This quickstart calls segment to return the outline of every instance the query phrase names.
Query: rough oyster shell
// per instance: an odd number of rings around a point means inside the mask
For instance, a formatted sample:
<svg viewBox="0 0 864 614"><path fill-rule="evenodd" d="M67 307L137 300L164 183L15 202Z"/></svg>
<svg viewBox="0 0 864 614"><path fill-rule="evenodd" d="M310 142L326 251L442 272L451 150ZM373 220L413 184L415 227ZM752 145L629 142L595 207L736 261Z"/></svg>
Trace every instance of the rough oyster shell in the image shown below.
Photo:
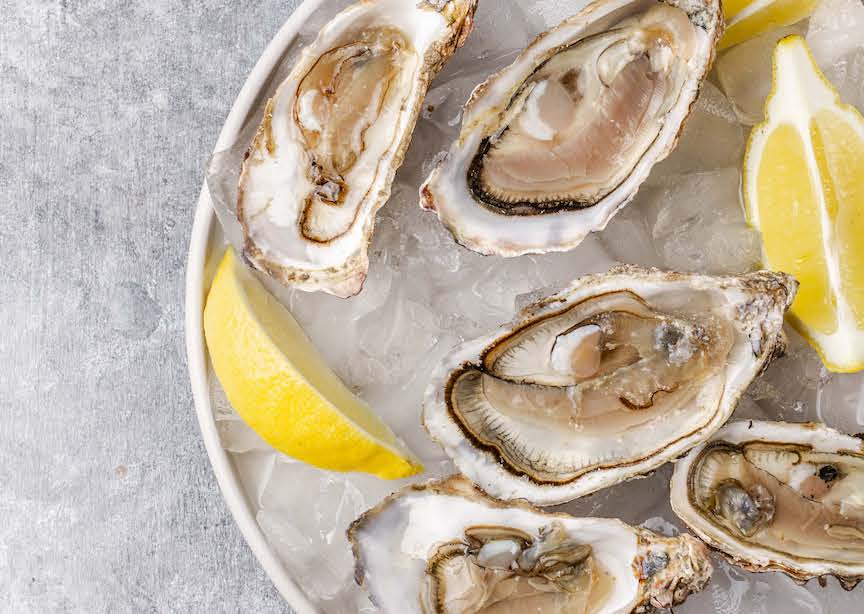
<svg viewBox="0 0 864 614"><path fill-rule="evenodd" d="M434 211L460 244L479 253L507 256L568 250L578 245L590 232L602 230L614 214L632 199L655 163L666 157L672 149L713 60L716 42L724 29L719 0L598 0L535 40L514 63L478 86L465 106L461 134L421 189L421 206Z"/></svg>
<svg viewBox="0 0 864 614"><path fill-rule="evenodd" d="M507 500L523 498L540 505L558 504L649 472L705 440L728 420L745 388L784 345L783 318L798 285L790 276L762 271L738 277L715 277L622 267L603 274L584 277L565 290L524 310L515 321L490 335L458 346L435 371L425 396L423 418L426 429L465 474L491 495Z"/></svg>
<svg viewBox="0 0 864 614"><path fill-rule="evenodd" d="M588 610L596 614L643 612L680 604L690 593L703 589L713 571L704 545L689 535L666 538L612 519L576 518L563 514L550 514L522 503L509 505L490 498L460 476L444 481L406 487L361 516L347 530L356 561L355 579L369 591L372 601L386 614L475 612L494 603L503 612L541 611L550 614Z"/></svg>
<svg viewBox="0 0 864 614"><path fill-rule="evenodd" d="M671 483L671 503L674 511L697 535L736 564L751 571L781 571L800 581L828 575L835 575L845 587L851 588L864 578L864 442L823 425L814 423L794 424L776 422L742 421L728 425L677 463Z"/></svg>
<svg viewBox="0 0 864 614"><path fill-rule="evenodd" d="M477 0L447 0L408 2L401 0L364 0L345 9L324 27L268 103L264 117L245 160L240 179L237 214L245 235L245 255L255 266L285 284L309 291L321 290L344 298L360 292L368 269L367 249L373 230L375 213L388 199L395 172L401 164L430 81L471 31Z"/></svg>

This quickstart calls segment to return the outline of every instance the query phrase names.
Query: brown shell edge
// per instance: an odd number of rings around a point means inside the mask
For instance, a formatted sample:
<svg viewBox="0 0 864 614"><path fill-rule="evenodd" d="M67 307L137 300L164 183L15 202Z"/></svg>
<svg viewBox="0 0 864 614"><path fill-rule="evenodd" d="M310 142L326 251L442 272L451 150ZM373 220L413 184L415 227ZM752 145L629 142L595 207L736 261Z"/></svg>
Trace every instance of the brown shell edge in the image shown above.
<svg viewBox="0 0 864 614"><path fill-rule="evenodd" d="M666 159L677 147L682 133L697 102L704 83L713 66L717 53L717 46L725 30L725 21L723 16L721 3L717 0L706 0L704 12L708 16L698 21L703 22L707 19L714 27L714 36L709 47L710 51L702 72L698 79L698 86L686 114L682 118L676 134L658 155L651 168ZM441 219L459 246L487 256L498 252L462 235L459 229ZM463 114L469 112L477 102L508 68L508 66L489 76L474 89L463 107ZM437 213L438 208L434 191L429 186L430 181L444 161L441 160L420 187L420 208ZM578 13L566 19L558 25L536 36L514 61L518 61L552 32L574 20L590 14L594 9L594 5L590 4ZM642 186L643 180L628 196L624 197L618 207L610 214L609 219L634 200ZM564 245L558 251L569 251L582 243L581 239L570 244ZM660 0L674 6L681 3L677 1ZM698 17L695 12L687 14L693 19ZM704 28L706 24L693 21L698 26ZM514 251L512 246L500 252Z"/></svg>
<svg viewBox="0 0 864 614"><path fill-rule="evenodd" d="M320 284L322 290L342 298L349 298L361 292L369 268L368 247L373 235L376 214L389 199L392 186L396 173L403 163L406 152L410 145L423 100L432 81L456 50L464 44L474 27L474 16L479 0L451 0L465 4L464 11L455 28L451 22L450 34L445 40L436 42L425 54L420 84L423 94L415 108L409 111L408 129L404 132L393 156L393 162L388 170L384 185L370 211L363 227L361 247L341 267L313 270L282 266L268 261L251 239L242 213L247 161L254 150L260 149L267 134L270 118L266 110L272 107L272 98L266 104L264 117L244 159L238 184L237 216L244 234L244 257L254 266L286 286L297 284Z"/></svg>
<svg viewBox="0 0 864 614"><path fill-rule="evenodd" d="M359 546L357 534L369 521L404 495L413 492L428 492L465 498L481 499L483 503L494 509L519 509L552 519L556 518L569 519L576 517L562 512L550 512L536 506L523 499L504 501L491 496L463 475L455 474L447 477L408 485L397 490L355 519L346 530L346 536L350 544L355 563L354 578L357 585L365 589L371 601L379 607L366 582L367 576ZM652 544L682 541L689 546L689 550L698 550L696 560L704 564L702 570L706 581L683 585L676 583L662 587L665 593L673 595L669 605L679 605L691 594L702 590L709 580L713 570L705 543L692 535L685 533L675 537L667 537L641 527L629 525L617 519L612 519L635 532L638 542L637 559L639 566L634 565L633 572L642 587L639 601L632 610L632 614L647 614L670 606L651 603L658 587L652 585L649 579L643 577L641 566L642 547Z"/></svg>

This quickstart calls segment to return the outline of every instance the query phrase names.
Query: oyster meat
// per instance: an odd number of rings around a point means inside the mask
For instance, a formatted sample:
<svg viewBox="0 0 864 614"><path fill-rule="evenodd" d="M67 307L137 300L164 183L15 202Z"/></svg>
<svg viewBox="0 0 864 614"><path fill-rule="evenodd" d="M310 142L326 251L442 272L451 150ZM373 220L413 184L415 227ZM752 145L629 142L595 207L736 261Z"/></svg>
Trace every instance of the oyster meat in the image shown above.
<svg viewBox="0 0 864 614"><path fill-rule="evenodd" d="M345 9L324 27L267 104L264 117L244 162L240 179L237 214L245 236L245 255L255 266L285 284L312 291L319 290L347 298L361 290L368 268L367 250L373 229L375 213L388 199L395 172L401 164L430 81L471 31L477 0L364 0Z"/></svg>
<svg viewBox="0 0 864 614"><path fill-rule="evenodd" d="M654 164L666 157L674 147L687 115L713 60L715 45L724 27L719 0L597 0L533 42L515 62L476 88L464 110L461 134L421 189L421 206L436 212L460 244L481 253L507 256L573 249L590 232L603 229L614 214L632 199Z"/></svg>
<svg viewBox="0 0 864 614"><path fill-rule="evenodd" d="M348 530L356 561L356 578L384 614L472 614L478 612L502 614L604 614L641 612L673 606L704 587L713 572L705 546L691 536L665 537L609 519L579 518L542 512L525 504L509 506L488 497L462 477L405 488L361 516Z"/></svg>
<svg viewBox="0 0 864 614"><path fill-rule="evenodd" d="M714 277L621 267L604 274L584 277L563 291L524 310L513 323L488 336L457 347L437 369L426 392L423 417L426 428L465 474L491 495L504 499L523 498L540 505L558 504L644 474L673 459L703 441L727 421L748 384L784 346L783 318L798 286L794 279L780 273L760 272L738 277Z"/></svg>
<svg viewBox="0 0 864 614"><path fill-rule="evenodd" d="M708 442L692 451L676 465L671 484L671 502L674 511L699 537L722 552L735 563L752 571L782 571L801 581L825 575L835 575L849 589L864 578L864 442L859 438L846 435L821 424L794 424L774 422L741 421L726 426Z"/></svg>

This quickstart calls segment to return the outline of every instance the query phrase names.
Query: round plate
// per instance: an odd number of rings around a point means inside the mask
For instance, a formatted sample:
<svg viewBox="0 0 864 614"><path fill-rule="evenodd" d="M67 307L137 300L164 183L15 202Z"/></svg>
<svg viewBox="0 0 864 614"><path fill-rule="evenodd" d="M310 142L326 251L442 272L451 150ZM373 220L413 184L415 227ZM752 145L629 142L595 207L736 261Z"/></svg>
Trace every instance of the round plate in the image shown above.
<svg viewBox="0 0 864 614"><path fill-rule="evenodd" d="M374 406L420 456L432 476L453 472L453 467L419 427L419 407L427 371L458 341L488 332L512 316L516 306L537 297L538 289L559 287L583 273L603 271L617 261L714 273L742 272L758 265L759 242L745 223L738 201L741 157L748 129L738 122L732 106L714 82L706 83L675 152L656 168L634 202L617 215L607 228L570 253L511 259L484 258L457 247L432 214L419 212L416 190L438 152L446 148L459 130L459 109L473 87L494 70L507 65L530 38L579 8L556 0L481 0L476 31L432 86L408 156L397 178L390 203L379 213L368 286L352 303L320 295L302 295L267 285L291 309L335 370ZM206 449L225 500L252 551L290 606L300 614L323 611L339 614L372 611L367 599L351 580L351 556L342 534L347 523L399 485L364 476L326 474L267 451L231 411L213 378L206 351L202 323L204 300L226 241L206 182L200 194L191 238L186 291L186 344L194 401ZM860 375L828 377L808 344L792 334L790 353L762 377L739 406L735 417L797 421L816 418L848 432L859 432L864 421L864 381ZM831 582L826 589L799 586L779 574L747 574L715 558L716 571L709 589L689 599L680 612L722 611L731 614L765 609L792 613L854 611L854 596ZM349 0L305 0L268 45L243 87L220 134L214 153L242 151L247 132L300 45ZM645 479L623 484L567 505L563 510L576 515L610 516L670 533L681 529L668 504L669 465ZM372 339L395 349L390 357L379 347L362 368L352 371L355 351L370 339L357 331L357 319L392 323L392 334ZM406 321L413 353L424 356L418 363L405 353ZM281 505L280 515L262 516L263 505ZM345 333L347 339L338 348L326 339Z"/></svg>

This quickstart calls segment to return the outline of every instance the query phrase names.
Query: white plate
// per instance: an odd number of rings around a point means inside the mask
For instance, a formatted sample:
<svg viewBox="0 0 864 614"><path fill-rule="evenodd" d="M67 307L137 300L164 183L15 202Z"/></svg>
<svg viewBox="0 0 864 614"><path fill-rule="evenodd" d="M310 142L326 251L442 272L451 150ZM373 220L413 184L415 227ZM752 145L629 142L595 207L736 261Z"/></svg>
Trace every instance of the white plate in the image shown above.
<svg viewBox="0 0 864 614"><path fill-rule="evenodd" d="M422 458L433 476L453 470L419 426L419 405L425 370L458 339L484 333L513 316L513 301L522 293L563 283L583 273L601 271L615 261L716 272L746 268L757 254L737 202L740 159L745 131L735 122L732 108L715 86L707 85L674 155L656 170L634 203L617 216L603 234L591 237L572 253L508 260L483 258L456 247L432 214L418 212L415 192L432 154L445 148L457 131L456 112L470 89L494 68L508 64L514 49L577 7L559 0L481 0L477 31L434 84L427 102L436 106L437 117L421 119L392 198L380 214L367 289L352 304L320 295L296 295L270 287L288 304L339 374L375 407ZM204 442L222 493L247 542L280 592L297 613L372 611L350 577L350 555L341 532L348 521L397 486L362 476L334 476L270 455L262 465L260 452L233 454L223 449L228 426L241 447L258 445L241 421L226 422L227 403L211 380L202 327L203 301L225 243L206 182L197 205L188 261L186 297L186 344L193 395ZM852 433L864 424L864 378L856 376L821 377L819 360L806 344L793 336L792 354L768 372L741 405L735 417L790 420L819 419ZM856 595L844 592L832 581L827 589L800 587L781 575L743 573L717 559L712 585L675 612L721 612L782 611L787 614L853 611ZM273 39L248 78L222 130L215 151L231 149L260 108L286 58L306 36L349 0L305 0ZM652 529L674 529L667 493L669 466L648 478L618 486L566 506L565 511L580 515L616 516L634 524L648 520ZM434 317L436 336L414 338L424 359L404 355L409 365L380 379L394 364L377 365L377 375L346 368L364 338L352 317L376 317L405 329L405 320ZM283 516L270 516L266 535L256 519L265 499L262 481L278 474L271 482ZM337 348L326 338L354 326ZM340 510L311 522L310 515L335 507ZM319 521L334 516L335 526L324 527ZM331 599L320 597L330 589L341 592ZM404 352L398 338L384 340ZM863 407L857 421L854 410L856 402ZM338 574L328 574L337 557ZM381 362L385 348L372 358Z"/></svg>

